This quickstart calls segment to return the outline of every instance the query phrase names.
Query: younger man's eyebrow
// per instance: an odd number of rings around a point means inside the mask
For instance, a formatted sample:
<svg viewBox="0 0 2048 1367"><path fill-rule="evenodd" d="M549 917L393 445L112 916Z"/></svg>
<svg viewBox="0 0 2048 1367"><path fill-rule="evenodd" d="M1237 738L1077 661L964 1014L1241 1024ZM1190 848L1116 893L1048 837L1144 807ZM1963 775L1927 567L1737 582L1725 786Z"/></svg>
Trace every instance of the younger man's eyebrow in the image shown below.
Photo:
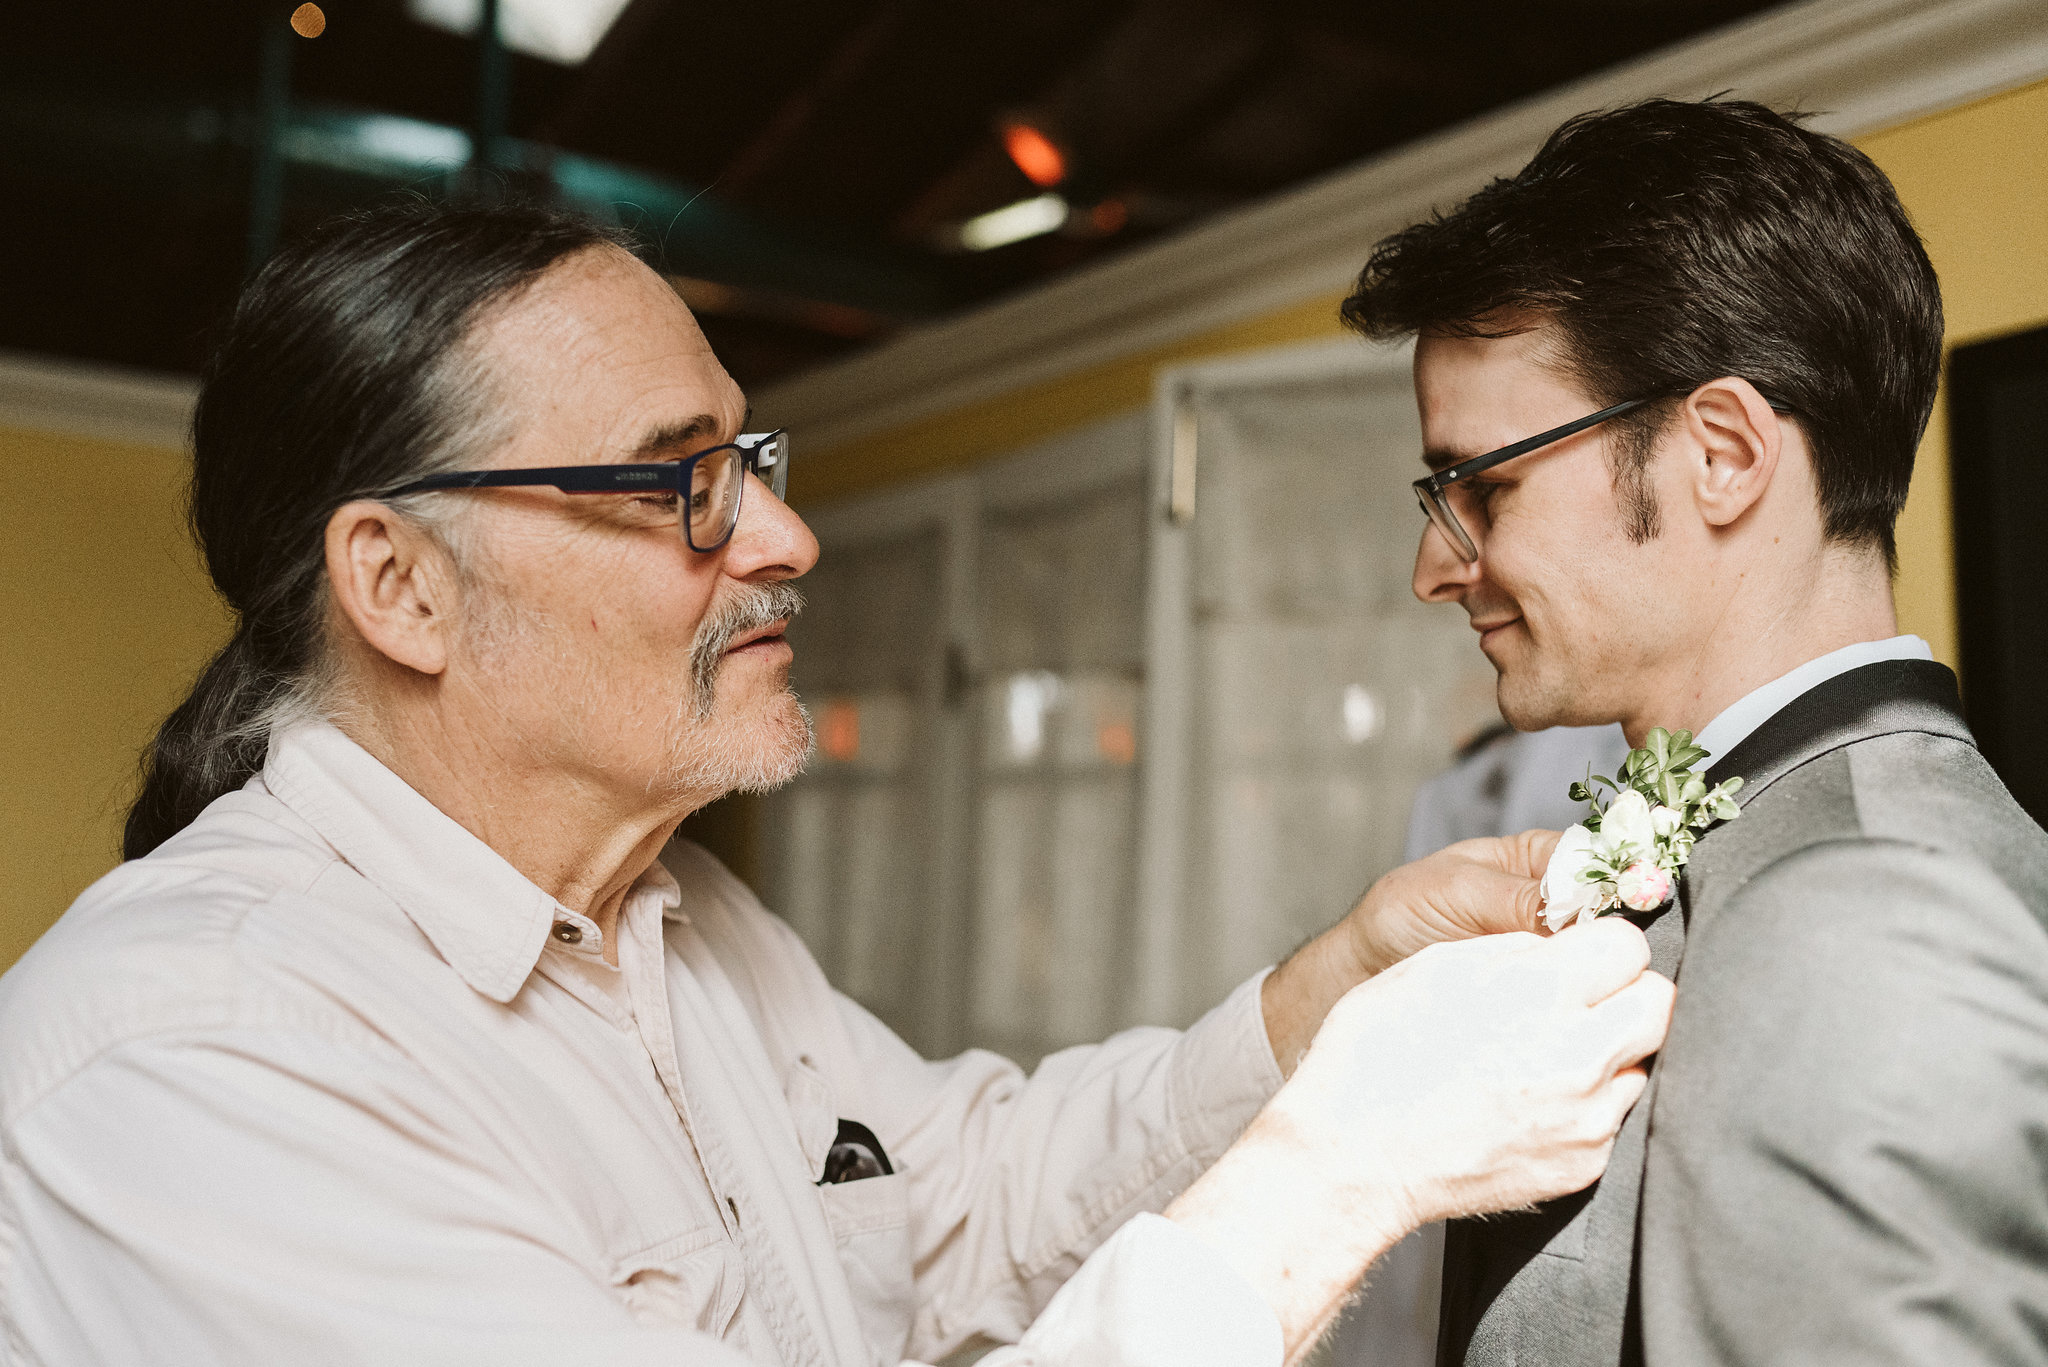
<svg viewBox="0 0 2048 1367"><path fill-rule="evenodd" d="M1422 459L1427 468L1433 472L1439 472L1470 457L1467 453L1435 449L1426 449L1423 454Z"/></svg>

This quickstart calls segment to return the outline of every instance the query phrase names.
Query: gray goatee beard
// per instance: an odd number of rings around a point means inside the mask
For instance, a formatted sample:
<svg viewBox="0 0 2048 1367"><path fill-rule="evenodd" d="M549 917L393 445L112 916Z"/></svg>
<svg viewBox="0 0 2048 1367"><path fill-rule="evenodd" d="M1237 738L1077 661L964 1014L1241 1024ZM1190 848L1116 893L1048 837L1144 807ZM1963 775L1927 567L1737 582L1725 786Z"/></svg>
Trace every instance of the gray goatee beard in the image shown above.
<svg viewBox="0 0 2048 1367"><path fill-rule="evenodd" d="M716 681L726 651L739 636L783 620L794 619L804 606L800 593L788 583L750 586L713 610L700 625L690 651L692 697L677 714L668 766L656 786L679 798L707 793L766 793L782 786L801 772L813 739L809 716L795 696L786 689L770 700L764 715L713 722Z"/></svg>
<svg viewBox="0 0 2048 1367"><path fill-rule="evenodd" d="M692 696L696 721L708 721L714 709L716 681L725 653L740 636L783 620L794 620L805 606L800 592L787 581L753 586L715 609L700 624L691 648Z"/></svg>

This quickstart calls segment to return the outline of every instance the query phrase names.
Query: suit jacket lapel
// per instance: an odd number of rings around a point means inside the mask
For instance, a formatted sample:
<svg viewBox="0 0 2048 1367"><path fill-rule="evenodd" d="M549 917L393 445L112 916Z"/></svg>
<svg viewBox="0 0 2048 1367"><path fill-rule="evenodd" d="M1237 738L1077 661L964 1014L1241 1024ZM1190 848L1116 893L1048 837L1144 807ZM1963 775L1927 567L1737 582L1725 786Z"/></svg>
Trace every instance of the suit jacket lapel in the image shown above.
<svg viewBox="0 0 2048 1367"><path fill-rule="evenodd" d="M1910 731L1929 732L1975 743L1963 718L1956 676L1945 666L1930 660L1893 660L1873 663L1838 675L1794 699L1723 756L1713 758L1705 780L1711 785L1738 774L1746 780L1737 805L1746 805L1775 781L1822 754L1849 744L1882 735Z"/></svg>

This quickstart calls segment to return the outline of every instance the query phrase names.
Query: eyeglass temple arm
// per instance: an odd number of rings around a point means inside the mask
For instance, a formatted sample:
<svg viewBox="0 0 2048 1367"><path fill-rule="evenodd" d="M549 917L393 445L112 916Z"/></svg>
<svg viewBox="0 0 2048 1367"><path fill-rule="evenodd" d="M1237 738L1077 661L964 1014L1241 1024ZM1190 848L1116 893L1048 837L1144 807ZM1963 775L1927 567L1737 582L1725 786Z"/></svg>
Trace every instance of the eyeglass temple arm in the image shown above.
<svg viewBox="0 0 2048 1367"><path fill-rule="evenodd" d="M1467 461L1457 464L1424 479L1432 488L1439 489L1520 456L1562 440L1648 403L1649 399L1635 399L1618 404Z"/></svg>
<svg viewBox="0 0 2048 1367"><path fill-rule="evenodd" d="M567 492L625 492L678 487L681 473L691 462L649 464L601 465L455 472L426 477L390 491L387 498L425 491L495 487L551 486Z"/></svg>

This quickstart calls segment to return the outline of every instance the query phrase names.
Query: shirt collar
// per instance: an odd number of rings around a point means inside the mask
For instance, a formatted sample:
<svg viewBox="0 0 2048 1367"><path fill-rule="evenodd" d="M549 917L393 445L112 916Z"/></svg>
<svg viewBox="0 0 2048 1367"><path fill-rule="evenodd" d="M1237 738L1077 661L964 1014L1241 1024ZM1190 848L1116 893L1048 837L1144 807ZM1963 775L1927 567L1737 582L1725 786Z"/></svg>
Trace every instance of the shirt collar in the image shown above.
<svg viewBox="0 0 2048 1367"><path fill-rule="evenodd" d="M1856 643L1814 659L1756 689L1724 710L1696 735L1695 743L1708 752L1710 761L1726 755L1772 717L1802 695L1833 678L1866 665L1889 660L1933 660L1929 643L1916 635L1901 635L1883 640Z"/></svg>
<svg viewBox="0 0 2048 1367"><path fill-rule="evenodd" d="M500 855L328 722L298 724L273 734L262 776L263 786L317 830L353 868L400 906L442 957L472 989L500 1003L511 1002L533 970L558 919L590 926L531 882ZM638 882L631 896L655 895L666 913L681 902L675 879L657 860Z"/></svg>

